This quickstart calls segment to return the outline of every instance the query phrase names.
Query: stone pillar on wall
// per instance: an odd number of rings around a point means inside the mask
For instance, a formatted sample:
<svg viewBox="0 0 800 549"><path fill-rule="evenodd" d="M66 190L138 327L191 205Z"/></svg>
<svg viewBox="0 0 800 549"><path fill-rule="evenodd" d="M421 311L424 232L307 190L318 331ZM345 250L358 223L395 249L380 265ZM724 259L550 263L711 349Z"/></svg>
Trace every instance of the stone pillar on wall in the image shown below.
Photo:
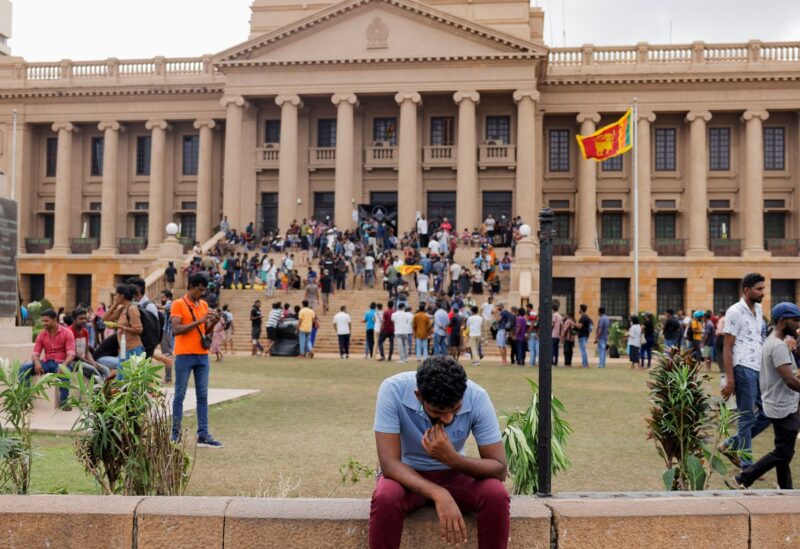
<svg viewBox="0 0 800 549"><path fill-rule="evenodd" d="M640 256L655 256L652 244L652 203L651 180L651 124L657 116L653 113L639 112L639 117L637 131L638 163L638 204L631 205L638 208L638 250Z"/></svg>
<svg viewBox="0 0 800 549"><path fill-rule="evenodd" d="M352 229L356 224L352 218L352 211L356 208L355 201L354 184L356 165L354 158L354 110L358 103L356 95L351 94L333 94L332 103L337 106L336 147L335 174L335 207L334 216L337 227L341 230Z"/></svg>
<svg viewBox="0 0 800 549"><path fill-rule="evenodd" d="M577 216L578 238L576 256L595 256L599 255L596 236L597 212L596 184L597 172L597 163L593 160L589 160L578 157L578 191L576 212ZM596 125L600 120L600 115L596 113L582 113L577 116L577 121L580 125L580 135L587 136L596 131Z"/></svg>
<svg viewBox="0 0 800 549"><path fill-rule="evenodd" d="M118 198L119 179L118 175L119 147L119 133L125 129L116 121L105 121L98 125L99 130L104 132L103 164L101 206L101 224L100 245L95 253L102 254L115 254L117 250Z"/></svg>
<svg viewBox="0 0 800 549"><path fill-rule="evenodd" d="M400 107L399 138L398 167L398 205L397 230L399 235L414 228L416 220L415 213L419 211L420 181L418 176L419 160L419 149L417 125L417 107L422 101L421 94L414 92L405 92L395 94L395 100Z"/></svg>
<svg viewBox="0 0 800 549"><path fill-rule="evenodd" d="M516 215L522 216L523 222L530 224L535 224L538 218L538 196L541 190L537 188L535 173L536 145L536 106L540 95L538 91L532 90L516 90L512 96L517 105L517 113L516 194Z"/></svg>
<svg viewBox="0 0 800 549"><path fill-rule="evenodd" d="M151 158L149 188L148 219L148 252L155 255L159 253L160 245L165 236L165 218L164 211L166 176L166 132L170 128L165 120L152 120L147 122L145 127L151 131Z"/></svg>
<svg viewBox="0 0 800 549"><path fill-rule="evenodd" d="M456 221L458 226L471 228L479 226L478 208L480 201L478 195L477 138L476 113L476 107L481 97L477 91L457 91L453 97L455 102L459 107L458 124L457 165L456 214ZM458 231L455 224L454 231Z"/></svg>
<svg viewBox="0 0 800 549"><path fill-rule="evenodd" d="M245 197L241 196L240 187L242 172L242 132L244 109L248 104L242 96L226 96L221 99L222 106L226 108L225 137L225 149L223 183L223 216L227 216L231 228L241 232L244 228L243 221L241 217L241 202Z"/></svg>
<svg viewBox="0 0 800 549"><path fill-rule="evenodd" d="M71 198L73 193L72 184L72 156L73 136L79 129L70 122L53 123L52 130L58 133L57 159L55 189L55 201L53 247L48 252L55 254L65 254L69 252L70 246L69 239L71 235Z"/></svg>
<svg viewBox="0 0 800 549"><path fill-rule="evenodd" d="M708 163L706 123L713 117L709 111L690 111L685 118L690 125L689 146L689 158L688 177L685 184L685 200L681 209L689 213L687 256L694 257L710 256L709 244L707 183L707 167Z"/></svg>
<svg viewBox="0 0 800 549"><path fill-rule="evenodd" d="M296 217L298 191L297 193L298 175L298 111L303 105L301 98L297 95L278 95L274 101L281 109L280 148L278 192L279 190L278 219L279 230L285 232Z"/></svg>
<svg viewBox="0 0 800 549"><path fill-rule="evenodd" d="M764 206L763 177L764 150L763 145L763 121L767 120L769 115L767 111L748 110L743 114L742 119L746 125L745 134L745 173L740 190L740 197L739 210L743 215L740 231L744 237L744 245L742 251L743 257L770 257L764 246L763 204Z"/></svg>
<svg viewBox="0 0 800 549"><path fill-rule="evenodd" d="M212 216L212 202L213 198L212 187L213 174L212 170L213 140L213 130L216 125L215 121L210 119L199 119L194 122L194 127L199 130L199 159L196 202L196 239L202 243L208 240L212 234L212 229L216 224Z"/></svg>

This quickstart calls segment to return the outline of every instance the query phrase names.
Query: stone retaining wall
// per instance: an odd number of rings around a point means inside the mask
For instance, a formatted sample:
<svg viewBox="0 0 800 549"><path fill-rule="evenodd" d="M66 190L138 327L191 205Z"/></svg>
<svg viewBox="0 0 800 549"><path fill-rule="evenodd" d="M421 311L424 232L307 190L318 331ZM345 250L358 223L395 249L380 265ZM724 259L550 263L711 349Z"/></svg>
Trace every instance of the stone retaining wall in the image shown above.
<svg viewBox="0 0 800 549"><path fill-rule="evenodd" d="M277 499L204 497L42 496L0 496L0 548L160 548L171 549L194 548L366 548L369 501L352 499ZM800 546L800 497L793 492L757 491L749 492L684 494L566 494L547 499L512 497L511 548L601 548L644 547L697 548L767 548ZM441 547L434 509L423 509L407 519L403 540L403 548ZM475 519L467 516L469 548L477 547Z"/></svg>

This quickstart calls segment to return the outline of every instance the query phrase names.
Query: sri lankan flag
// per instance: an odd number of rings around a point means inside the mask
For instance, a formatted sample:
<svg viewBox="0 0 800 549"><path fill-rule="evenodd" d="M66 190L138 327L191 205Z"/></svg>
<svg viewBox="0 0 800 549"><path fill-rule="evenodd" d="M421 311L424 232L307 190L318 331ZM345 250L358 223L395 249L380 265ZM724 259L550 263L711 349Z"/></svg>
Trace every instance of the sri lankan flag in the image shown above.
<svg viewBox="0 0 800 549"><path fill-rule="evenodd" d="M632 109L629 109L619 120L600 129L588 136L576 136L581 151L585 159L593 159L599 162L623 154L633 147L633 132Z"/></svg>

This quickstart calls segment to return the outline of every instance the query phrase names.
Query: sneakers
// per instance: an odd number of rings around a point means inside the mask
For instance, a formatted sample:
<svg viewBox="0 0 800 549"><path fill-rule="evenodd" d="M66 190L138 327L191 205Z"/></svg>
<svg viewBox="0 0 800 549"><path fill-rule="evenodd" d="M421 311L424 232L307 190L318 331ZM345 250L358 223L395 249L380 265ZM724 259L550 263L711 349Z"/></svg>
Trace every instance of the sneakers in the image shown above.
<svg viewBox="0 0 800 549"><path fill-rule="evenodd" d="M209 435L204 437L198 437L197 442L197 447L212 448L223 448L224 444Z"/></svg>

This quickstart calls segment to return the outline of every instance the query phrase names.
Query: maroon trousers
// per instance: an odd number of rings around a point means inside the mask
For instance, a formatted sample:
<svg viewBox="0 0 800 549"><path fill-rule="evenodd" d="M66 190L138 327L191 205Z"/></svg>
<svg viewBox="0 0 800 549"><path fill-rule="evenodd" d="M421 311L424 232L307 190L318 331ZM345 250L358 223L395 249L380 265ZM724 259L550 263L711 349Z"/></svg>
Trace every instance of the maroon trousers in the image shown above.
<svg viewBox="0 0 800 549"><path fill-rule="evenodd" d="M462 511L477 513L478 545L480 549L504 549L508 546L510 522L510 497L502 482L496 479L476 479L452 470L446 471L418 472L422 477L448 490ZM369 545L371 549L396 549L400 547L404 520L406 515L427 504L429 500L406 489L396 481L387 479L380 474L372 497L369 524ZM468 537L474 536L475 532L468 532Z"/></svg>

